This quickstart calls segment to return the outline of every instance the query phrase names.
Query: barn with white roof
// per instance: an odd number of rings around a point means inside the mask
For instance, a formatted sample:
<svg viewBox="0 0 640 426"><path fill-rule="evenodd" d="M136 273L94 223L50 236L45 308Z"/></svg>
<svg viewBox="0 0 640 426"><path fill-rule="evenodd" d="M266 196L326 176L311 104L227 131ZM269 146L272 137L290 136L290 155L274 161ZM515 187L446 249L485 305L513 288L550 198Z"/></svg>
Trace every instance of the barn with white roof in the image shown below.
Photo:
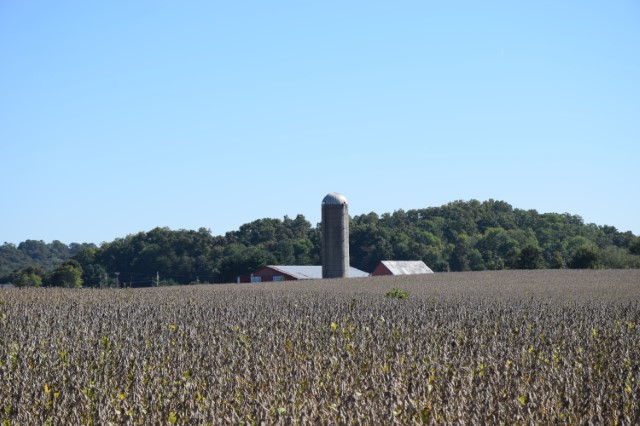
<svg viewBox="0 0 640 426"><path fill-rule="evenodd" d="M380 263L371 274L372 276L395 275L408 275L427 274L431 274L434 272L422 261L396 261L386 260L380 262Z"/></svg>
<svg viewBox="0 0 640 426"><path fill-rule="evenodd" d="M242 275L238 277L238 282L248 283L249 282L262 282L283 281L321 279L323 278L322 270L322 266L302 265L267 265L255 271L251 274ZM350 266L348 278L368 277L369 274Z"/></svg>

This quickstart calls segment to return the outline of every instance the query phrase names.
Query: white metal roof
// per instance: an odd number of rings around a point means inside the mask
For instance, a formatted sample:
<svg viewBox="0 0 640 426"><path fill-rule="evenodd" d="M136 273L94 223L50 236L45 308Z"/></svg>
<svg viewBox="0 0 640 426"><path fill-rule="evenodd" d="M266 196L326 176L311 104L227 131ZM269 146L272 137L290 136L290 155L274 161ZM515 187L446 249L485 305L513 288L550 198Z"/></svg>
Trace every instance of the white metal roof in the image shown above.
<svg viewBox="0 0 640 426"><path fill-rule="evenodd" d="M322 266L296 265L267 265L267 267L291 276L299 280L308 279L322 279ZM349 268L349 278L368 277L370 274L352 267Z"/></svg>
<svg viewBox="0 0 640 426"><path fill-rule="evenodd" d="M403 275L426 274L430 274L434 272L422 261L382 261L381 263L394 275Z"/></svg>
<svg viewBox="0 0 640 426"><path fill-rule="evenodd" d="M325 196L325 197L322 202L323 205L327 204L334 205L344 204L348 204L347 200L345 196L341 194L336 192L332 192Z"/></svg>

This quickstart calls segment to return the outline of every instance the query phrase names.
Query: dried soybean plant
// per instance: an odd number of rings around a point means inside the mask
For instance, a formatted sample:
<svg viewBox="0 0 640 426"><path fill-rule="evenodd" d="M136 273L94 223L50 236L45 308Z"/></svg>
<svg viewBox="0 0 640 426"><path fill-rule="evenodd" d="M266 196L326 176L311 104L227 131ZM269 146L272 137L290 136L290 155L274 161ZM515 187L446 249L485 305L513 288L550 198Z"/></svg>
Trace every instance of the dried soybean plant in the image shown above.
<svg viewBox="0 0 640 426"><path fill-rule="evenodd" d="M378 278L234 286L203 286L125 290L21 289L0 292L0 416L5 425L28 424L341 424L637 424L640 420L640 278L637 271L544 271L539 274L513 272L435 275L427 277ZM385 298L385 294L396 287L412 295L407 299Z"/></svg>

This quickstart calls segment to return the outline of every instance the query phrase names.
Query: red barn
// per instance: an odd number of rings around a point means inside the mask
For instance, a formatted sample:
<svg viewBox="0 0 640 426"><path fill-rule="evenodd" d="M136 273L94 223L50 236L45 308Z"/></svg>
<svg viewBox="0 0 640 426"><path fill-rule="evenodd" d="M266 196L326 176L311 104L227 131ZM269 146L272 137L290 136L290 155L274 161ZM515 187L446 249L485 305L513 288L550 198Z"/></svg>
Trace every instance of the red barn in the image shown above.
<svg viewBox="0 0 640 426"><path fill-rule="evenodd" d="M373 276L392 275L405 275L428 274L432 274L433 272L424 262L420 261L381 261L379 265L374 270L371 275Z"/></svg>
<svg viewBox="0 0 640 426"><path fill-rule="evenodd" d="M284 281L312 279L322 279L322 266L314 266L304 265L300 266L278 265L268 265L250 274L242 275L238 277L238 283L261 282ZM365 277L369 276L369 274L352 267L349 270L349 278Z"/></svg>

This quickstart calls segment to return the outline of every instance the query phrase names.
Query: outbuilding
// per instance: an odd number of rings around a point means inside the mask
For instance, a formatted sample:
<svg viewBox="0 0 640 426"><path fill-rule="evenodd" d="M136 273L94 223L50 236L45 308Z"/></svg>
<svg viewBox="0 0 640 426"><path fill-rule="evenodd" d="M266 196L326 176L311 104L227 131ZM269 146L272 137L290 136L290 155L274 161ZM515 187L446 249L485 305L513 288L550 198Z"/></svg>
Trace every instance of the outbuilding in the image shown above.
<svg viewBox="0 0 640 426"><path fill-rule="evenodd" d="M386 261L381 261L371 274L372 276L395 275L408 275L431 274L434 272L422 261L398 261L384 260Z"/></svg>
<svg viewBox="0 0 640 426"><path fill-rule="evenodd" d="M242 275L238 277L238 283L285 281L322 279L322 266L304 265L267 265L255 271L251 274ZM349 278L368 277L369 273L350 267L349 272Z"/></svg>

